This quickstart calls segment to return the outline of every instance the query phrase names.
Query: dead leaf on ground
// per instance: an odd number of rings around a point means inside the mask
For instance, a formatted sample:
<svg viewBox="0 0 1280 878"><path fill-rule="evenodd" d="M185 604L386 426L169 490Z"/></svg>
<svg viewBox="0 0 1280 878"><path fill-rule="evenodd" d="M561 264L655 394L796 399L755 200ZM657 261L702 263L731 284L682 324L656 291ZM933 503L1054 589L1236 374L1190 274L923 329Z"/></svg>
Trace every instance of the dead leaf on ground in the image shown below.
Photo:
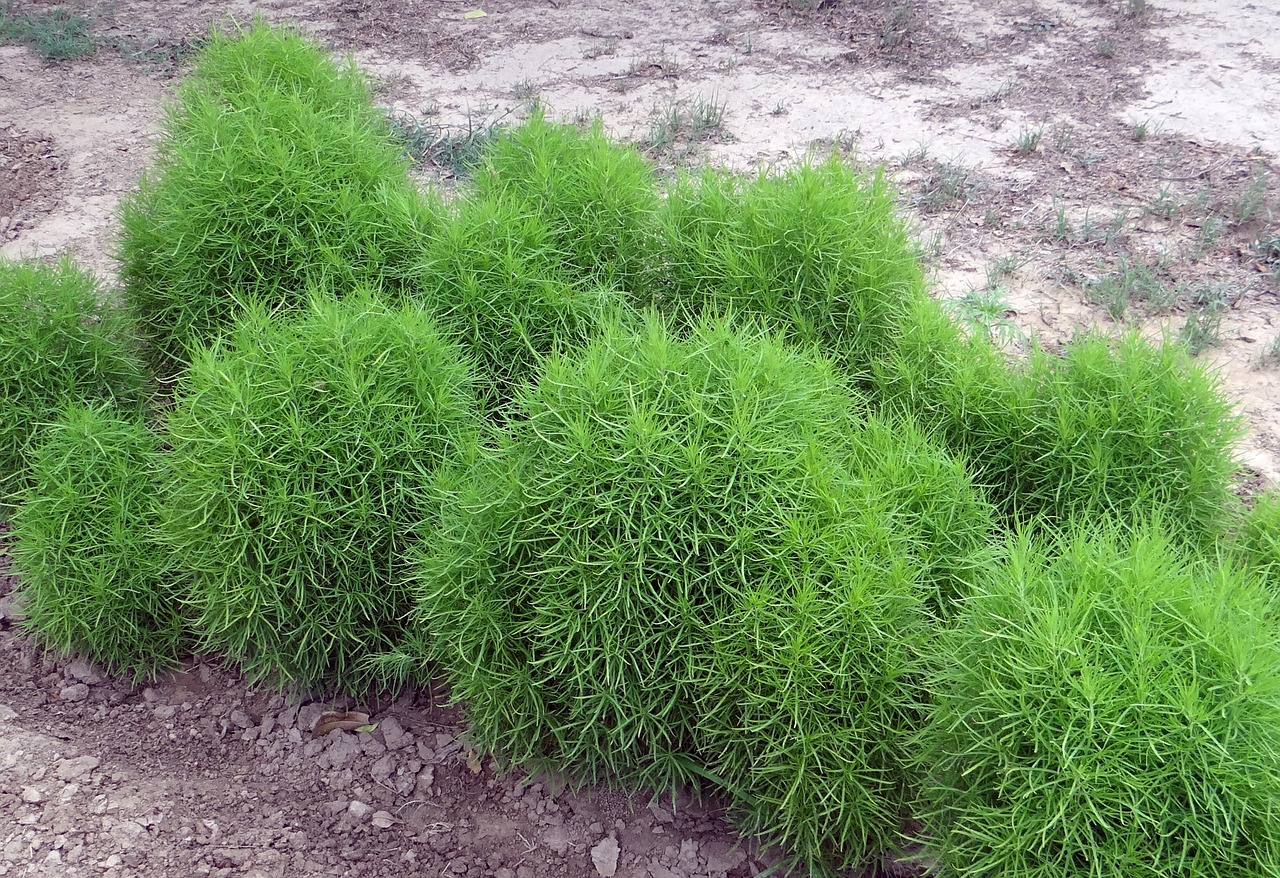
<svg viewBox="0 0 1280 878"><path fill-rule="evenodd" d="M322 737L336 730L359 731L371 731L376 728L376 724L370 724L370 718L367 713L352 711L331 711L321 714L312 730L313 737Z"/></svg>

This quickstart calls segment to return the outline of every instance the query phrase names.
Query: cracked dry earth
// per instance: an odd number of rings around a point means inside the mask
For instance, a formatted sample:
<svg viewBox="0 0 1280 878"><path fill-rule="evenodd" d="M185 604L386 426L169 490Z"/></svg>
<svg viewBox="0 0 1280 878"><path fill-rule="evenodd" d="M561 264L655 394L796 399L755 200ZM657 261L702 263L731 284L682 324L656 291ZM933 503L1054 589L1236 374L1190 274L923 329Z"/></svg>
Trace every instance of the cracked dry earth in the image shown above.
<svg viewBox="0 0 1280 878"><path fill-rule="evenodd" d="M1276 0L686 0L491 0L263 0L262 4L122 0L86 5L100 48L91 59L48 65L20 46L0 45L0 256L72 255L111 281L118 204L150 160L164 101L200 33L227 14L295 22L378 77L380 101L403 118L443 129L514 112L534 93L559 118L600 117L611 135L639 143L664 171L706 160L748 169L793 161L816 149L836 149L885 166L896 180L941 296L984 313L1014 348L1058 344L1081 326L1136 325L1153 334L1179 333L1191 316L1212 318L1204 352L1246 420L1242 480L1251 490L1280 481L1280 248L1275 161L1280 139L1280 7ZM0 533L0 876L214 876L268 878L320 875L468 878L746 878L770 869L779 855L735 834L720 803L561 788L553 779L504 773L466 748L464 723L441 692L412 692L386 704L319 701L251 690L215 657L201 657L147 687L108 677L81 661L49 657L21 635ZM700 100L723 104L723 124L661 145L651 134L665 111ZM312 734L323 713L352 709L368 713L373 730ZM912 873L888 860L858 878ZM428 168L422 178L449 189L448 173ZM19 12L55 5L39 0L13 4Z"/></svg>

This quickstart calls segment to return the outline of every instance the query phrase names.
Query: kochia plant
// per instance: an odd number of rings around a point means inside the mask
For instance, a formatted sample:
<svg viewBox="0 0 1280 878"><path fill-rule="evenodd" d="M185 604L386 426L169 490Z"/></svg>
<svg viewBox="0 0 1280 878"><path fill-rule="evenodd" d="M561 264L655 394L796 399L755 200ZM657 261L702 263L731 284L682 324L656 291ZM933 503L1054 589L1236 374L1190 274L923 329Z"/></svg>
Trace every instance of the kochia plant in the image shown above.
<svg viewBox="0 0 1280 878"><path fill-rule="evenodd" d="M1015 539L1006 562L983 578L954 625L936 638L930 722L919 741L918 762L928 804L922 812L944 876L997 875L1024 878L1103 878L1272 875L1280 869L1280 640L1268 614L1271 598L1255 577L1226 564L1186 556L1156 527L1140 528L1135 536L1114 527L1072 532L1057 546Z"/></svg>
<svg viewBox="0 0 1280 878"><path fill-rule="evenodd" d="M149 328L155 361L166 374L178 373L195 349L211 340L240 310L257 301L274 310L298 310L306 305L308 287L319 284L338 292L366 282L398 293L413 283L414 267L435 223L435 207L413 184L384 118L374 110L366 80L350 65L341 66L295 35L259 24L245 34L214 34L168 112L156 164L122 210L121 274L128 295Z"/></svg>
<svg viewBox="0 0 1280 878"><path fill-rule="evenodd" d="M13 518L13 555L20 580L19 599L27 618L23 626L43 644L61 653L79 653L111 670L146 678L174 664L191 639L182 581L158 538L159 439L135 417L124 417L107 405L90 408L73 403L45 432L32 455L32 479Z"/></svg>
<svg viewBox="0 0 1280 878"><path fill-rule="evenodd" d="M44 426L54 421L69 402L97 403L114 400L123 411L137 411L143 400L147 376L138 355L134 325L127 311L112 302L90 273L65 260L53 265L0 259L0 509L13 503L17 493L29 480L25 452Z"/></svg>
<svg viewBox="0 0 1280 878"><path fill-rule="evenodd" d="M865 423L860 407L829 362L789 348L777 339L710 320L682 341L652 316L637 329L612 323L582 353L553 357L519 402L503 443L483 451L438 533L428 539L419 571L418 635L466 708L474 742L512 764L551 766L581 780L636 783L653 788L708 779L733 793L744 821L815 869L856 865L894 836L905 791L899 761L918 708L913 656L926 632L927 604L952 571L931 563L919 519L931 514L965 534L983 534L968 550L979 551L987 533L964 516L986 512L957 468L941 465L918 432ZM950 497L972 505L939 513L893 485L911 458L920 464L941 508Z"/></svg>
<svg viewBox="0 0 1280 878"><path fill-rule="evenodd" d="M193 574L202 634L244 662L250 677L357 692L377 683L362 667L365 655L395 646L411 601L402 580L403 555L439 513L441 469L466 452L479 426L469 370L454 343L440 336L431 317L416 306L390 307L358 292L340 303L316 298L310 311L288 322L272 318L262 306L249 310L221 345L198 356L180 387L168 427L171 444L167 536L182 566Z"/></svg>

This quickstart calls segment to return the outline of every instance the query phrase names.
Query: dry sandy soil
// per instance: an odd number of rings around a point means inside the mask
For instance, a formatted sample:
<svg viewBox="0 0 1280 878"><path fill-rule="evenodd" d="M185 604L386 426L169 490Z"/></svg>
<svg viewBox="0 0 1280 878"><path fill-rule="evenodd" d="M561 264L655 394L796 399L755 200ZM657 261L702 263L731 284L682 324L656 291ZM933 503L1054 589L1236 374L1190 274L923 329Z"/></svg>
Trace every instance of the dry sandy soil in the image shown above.
<svg viewBox="0 0 1280 878"><path fill-rule="evenodd" d="M70 254L110 278L116 210L150 159L164 102L195 39L226 12L296 22L379 77L381 101L407 119L441 131L525 112L534 96L565 119L599 115L614 136L641 143L664 169L707 160L747 168L792 162L815 150L839 150L888 167L935 275L937 293L1015 347L1059 344L1082 326L1133 323L1154 334L1192 332L1249 424L1242 454L1250 486L1280 482L1280 300L1280 235L1274 162L1280 142L1280 3L1233 0L758 0L627 0L492 0L266 0L260 7L161 0L85 7L101 47L90 59L50 65L20 46L0 46L0 256ZM247 690L232 672L206 660L146 688L107 678L85 664L42 657L18 632L0 573L0 875L122 876L585 876L742 878L767 868L777 857L734 835L721 807L591 790L576 793L497 770L466 751L457 717L425 691L385 704L316 703ZM337 707L367 710L378 729L311 737L319 713ZM687 123L706 106L723 106L723 118L697 131ZM685 123L663 137L662 119ZM438 168L423 177L451 187Z"/></svg>

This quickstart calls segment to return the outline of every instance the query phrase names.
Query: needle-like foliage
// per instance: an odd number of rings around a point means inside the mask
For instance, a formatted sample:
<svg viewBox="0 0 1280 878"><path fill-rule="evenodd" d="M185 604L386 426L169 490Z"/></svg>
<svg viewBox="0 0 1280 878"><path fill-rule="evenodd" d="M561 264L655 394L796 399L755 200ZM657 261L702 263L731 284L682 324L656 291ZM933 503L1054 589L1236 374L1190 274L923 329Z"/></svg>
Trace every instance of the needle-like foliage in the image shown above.
<svg viewBox="0 0 1280 878"><path fill-rule="evenodd" d="M880 173L868 178L835 158L820 164L807 164L783 173L763 172L752 179L710 168L697 176L679 178L669 193L661 213L663 252L652 294L660 309L692 319L705 310L756 316L797 343L818 345L859 378L892 347L905 311L925 296L924 277L895 206L890 186Z"/></svg>
<svg viewBox="0 0 1280 878"><path fill-rule="evenodd" d="M1222 534L1232 508L1230 486L1236 468L1234 445L1240 434L1240 421L1209 369L1189 358L1181 345L1155 345L1133 332L1114 340L1092 333L1075 337L1060 355L1036 347L1025 364L1008 362L985 338L969 337L933 302L922 303L905 325L897 350L879 365L878 391L886 406L905 408L939 433L949 447L969 461L977 482L985 484L1010 521L1039 519L1058 526L1075 517L1129 521L1160 509L1183 538L1204 543Z"/></svg>
<svg viewBox="0 0 1280 878"><path fill-rule="evenodd" d="M0 509L13 503L17 492L29 481L24 454L43 426L55 420L69 401L92 403L113 400L124 410L138 409L143 399L147 375L138 354L134 326L125 310L111 303L91 274L65 259L56 265L0 259Z"/></svg>
<svg viewBox="0 0 1280 878"><path fill-rule="evenodd" d="M454 331L464 341L487 381L489 401L500 408L509 404L513 389L532 379L542 357L585 344L605 316L625 307L620 292L577 279L567 268L557 237L539 214L517 201L475 197L460 199L449 212L428 249L421 273L420 298L438 314L442 325Z"/></svg>
<svg viewBox="0 0 1280 878"><path fill-rule="evenodd" d="M194 575L202 635L243 662L251 677L356 692L380 683L364 671L363 658L395 646L412 601L401 577L403 552L421 538L421 525L439 515L441 468L466 450L479 426L470 370L454 343L438 334L433 318L416 306L390 308L367 294L353 294L339 302L317 297L308 313L286 322L270 316L262 306L249 309L223 344L198 356L181 385L168 427L172 446L166 534L181 564Z"/></svg>
<svg viewBox="0 0 1280 878"><path fill-rule="evenodd" d="M206 343L249 303L260 301L280 311L305 307L308 285L321 284L337 292L365 282L399 293L409 286L436 219L435 206L413 185L385 118L373 108L368 84L352 65L338 65L310 42L260 23L246 33L214 33L168 112L156 164L122 208L121 275L129 298L149 329L157 367L168 376L180 370L195 347Z"/></svg>
<svg viewBox="0 0 1280 878"><path fill-rule="evenodd" d="M78 653L112 671L127 672L146 679L175 664L190 640L184 594L158 535L159 439L135 418L120 416L108 403L91 408L73 404L45 431L32 456L32 479L13 518L12 545L26 627L44 646L62 653Z"/></svg>
<svg viewBox="0 0 1280 878"><path fill-rule="evenodd" d="M1271 598L1255 578L1230 565L1185 557L1156 526L1126 537L1124 528L1074 532L1061 547L1014 540L1006 563L984 578L952 627L937 638L931 719L919 742L918 762L928 802L924 810L929 845L940 860L939 876L1007 876L1013 878L1179 878L1184 875L1245 878L1280 874L1280 638L1266 614Z"/></svg>
<svg viewBox="0 0 1280 878"><path fill-rule="evenodd" d="M829 362L792 350L776 338L732 330L724 321L705 322L680 341L655 317L637 331L612 323L582 353L549 359L538 383L522 395L506 441L484 452L423 553L419 587L418 633L467 711L473 741L510 763L550 767L581 780L634 783L651 788L701 780L727 784L746 823L816 869L860 863L885 844L897 829L904 792L899 760L918 707L913 665L935 584L954 572L932 562L919 519L964 493L980 520L985 511L959 468L945 462L914 429L864 423L859 405ZM967 549L979 553L989 534L949 508L932 527L980 535ZM919 463L925 503L894 485L910 460Z"/></svg>
<svg viewBox="0 0 1280 878"><path fill-rule="evenodd" d="M1280 493L1271 491L1258 496L1253 507L1246 512L1236 531L1232 544L1233 553L1242 563L1259 572L1276 592L1280 595Z"/></svg>
<svg viewBox="0 0 1280 878"><path fill-rule="evenodd" d="M523 213L539 217L550 232L550 242L561 255L564 270L577 282L597 283L634 292L642 284L654 233L654 216L659 201L654 169L634 148L613 143L604 135L599 122L588 132L571 125L549 122L540 108L531 119L492 142L475 174L474 191L477 198L509 201Z"/></svg>

